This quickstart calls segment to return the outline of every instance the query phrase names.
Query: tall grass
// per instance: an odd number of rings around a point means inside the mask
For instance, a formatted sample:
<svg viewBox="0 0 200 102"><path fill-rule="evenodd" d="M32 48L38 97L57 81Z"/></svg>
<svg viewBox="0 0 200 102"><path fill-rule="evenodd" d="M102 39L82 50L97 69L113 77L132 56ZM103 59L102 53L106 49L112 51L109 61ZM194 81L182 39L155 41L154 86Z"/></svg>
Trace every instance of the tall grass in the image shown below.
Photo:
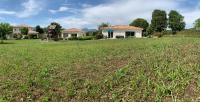
<svg viewBox="0 0 200 102"><path fill-rule="evenodd" d="M59 101L124 101L122 102L131 101L167 101L165 102L174 101L198 101L200 82L199 74L200 70L199 65L200 67L200 40L197 38L186 38L179 37L173 38L150 39L128 39L116 40L94 41L72 41L50 42L42 42L38 40L30 40L6 41L12 44L0 45L0 101L42 101L46 102L50 101L54 102Z"/></svg>

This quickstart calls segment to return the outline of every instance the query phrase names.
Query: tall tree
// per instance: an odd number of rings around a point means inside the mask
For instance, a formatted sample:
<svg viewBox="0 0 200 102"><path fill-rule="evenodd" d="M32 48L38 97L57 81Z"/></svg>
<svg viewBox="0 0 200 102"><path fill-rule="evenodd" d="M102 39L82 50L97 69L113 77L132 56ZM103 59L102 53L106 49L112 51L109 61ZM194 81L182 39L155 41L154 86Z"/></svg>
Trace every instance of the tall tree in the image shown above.
<svg viewBox="0 0 200 102"><path fill-rule="evenodd" d="M171 28L173 34L176 34L177 31L180 31L184 29L185 27L184 17L179 13L177 11L173 10L171 10L168 16L169 16L168 22L169 24L169 28Z"/></svg>
<svg viewBox="0 0 200 102"><path fill-rule="evenodd" d="M194 25L196 30L200 30L200 18L196 20L195 21Z"/></svg>
<svg viewBox="0 0 200 102"><path fill-rule="evenodd" d="M102 27L107 27L111 24L107 23L103 23L105 22L102 23L99 25L98 26L99 31Z"/></svg>
<svg viewBox="0 0 200 102"><path fill-rule="evenodd" d="M52 34L51 35L51 39L52 37L54 41L57 41L59 37L61 34L62 27L59 23L53 22L48 26L48 33Z"/></svg>
<svg viewBox="0 0 200 102"><path fill-rule="evenodd" d="M149 23L147 22L148 21L142 18L138 18L136 19L130 24L128 25L133 26L140 27L144 29L143 31L146 31L149 25Z"/></svg>
<svg viewBox="0 0 200 102"><path fill-rule="evenodd" d="M154 31L159 32L160 32L164 31L167 27L167 15L165 11L161 10L154 10L152 14L152 17L151 24L154 30Z"/></svg>
<svg viewBox="0 0 200 102"><path fill-rule="evenodd" d="M12 28L9 23L0 23L0 34L1 42L0 43L3 43L3 40L6 39L6 35L9 34L13 33L12 32Z"/></svg>
<svg viewBox="0 0 200 102"><path fill-rule="evenodd" d="M21 34L26 35L28 35L29 29L26 27L20 29L21 33Z"/></svg>
<svg viewBox="0 0 200 102"><path fill-rule="evenodd" d="M147 29L146 32L146 36L151 35L154 33L154 30L151 24Z"/></svg>
<svg viewBox="0 0 200 102"><path fill-rule="evenodd" d="M36 32L40 33L38 34L43 34L44 32L43 28L41 28L38 24L36 27Z"/></svg>

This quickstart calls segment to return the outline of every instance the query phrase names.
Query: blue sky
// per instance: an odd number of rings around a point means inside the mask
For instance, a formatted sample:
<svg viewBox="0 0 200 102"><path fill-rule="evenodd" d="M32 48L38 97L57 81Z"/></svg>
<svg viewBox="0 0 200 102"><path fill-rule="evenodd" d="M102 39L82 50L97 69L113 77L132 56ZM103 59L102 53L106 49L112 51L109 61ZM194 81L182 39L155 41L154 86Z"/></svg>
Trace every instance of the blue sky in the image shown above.
<svg viewBox="0 0 200 102"><path fill-rule="evenodd" d="M186 23L188 28L192 27L195 19L200 18L200 0L1 0L0 5L0 22L8 22L14 25L23 24L27 24L33 26L40 25L44 27L45 26L49 25L49 23L55 21L61 24L65 28L73 28L71 27L83 28L87 27L90 28L94 28L102 22L108 22L113 25L121 25L119 24L125 25L130 23L134 19L139 17L147 19L150 23L151 18L151 14L154 9L159 9L166 10L168 13L172 9L180 12L185 18Z"/></svg>

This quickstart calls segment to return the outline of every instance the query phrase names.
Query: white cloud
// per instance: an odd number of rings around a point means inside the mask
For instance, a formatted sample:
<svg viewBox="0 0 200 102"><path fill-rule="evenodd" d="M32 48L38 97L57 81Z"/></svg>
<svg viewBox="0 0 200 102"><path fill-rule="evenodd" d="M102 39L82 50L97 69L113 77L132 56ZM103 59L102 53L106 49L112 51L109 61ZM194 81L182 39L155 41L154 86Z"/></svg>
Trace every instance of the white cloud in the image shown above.
<svg viewBox="0 0 200 102"><path fill-rule="evenodd" d="M17 13L14 11L9 11L1 9L0 10L0 14L9 15L13 15Z"/></svg>
<svg viewBox="0 0 200 102"><path fill-rule="evenodd" d="M50 10L48 11L52 13L63 12L69 10L69 8L67 7L61 6L63 7L61 7L57 10Z"/></svg>
<svg viewBox="0 0 200 102"><path fill-rule="evenodd" d="M180 7L180 3L187 1L185 0L129 0L123 1L125 0L121 0L115 1L117 0L110 0L112 1L106 4L101 4L96 6L90 7L87 6L86 8L80 9L79 14L74 16L57 18L55 19L50 19L60 23L66 27L82 27L80 28L89 27L95 27L100 24L98 23L104 22L108 22L114 25L119 24L129 24L133 19L138 18L144 18L148 20L150 23L152 12L155 9L160 9L165 10L168 12L171 10L176 10L181 11L181 12L185 18L186 23L188 28L192 26L194 20L199 17L200 11L199 5L195 10L191 11L189 11L184 8Z"/></svg>
<svg viewBox="0 0 200 102"><path fill-rule="evenodd" d="M24 18L36 15L41 11L43 6L41 1L43 0L27 0L27 2L22 3L23 11L22 11L16 14L18 15L15 16L22 18Z"/></svg>
<svg viewBox="0 0 200 102"><path fill-rule="evenodd" d="M200 10L193 10L195 11L188 12L184 12L183 14L185 17L186 25L187 23L186 27L189 28L193 27L194 26L193 22L194 23L196 19L200 18L200 14L199 16L200 12Z"/></svg>
<svg viewBox="0 0 200 102"><path fill-rule="evenodd" d="M74 16L62 18L60 18L54 19L63 25L66 25L66 28L67 27L71 26L71 25L76 25L76 27L80 27L84 28L85 26L90 27L95 27L100 24L98 23L104 22L108 22L112 24L126 24L130 23L132 19L139 17L149 19L151 18L151 14L153 10L157 8L161 9L165 9L168 10L172 8L175 8L177 4L175 3L171 0L162 1L160 0L129 0L123 1L125 0L121 0L117 1L113 1L112 3L107 4L103 4L91 7L87 7L81 10L80 11L80 15L78 16ZM69 19L75 19L80 21L78 22L74 22L66 20L66 18ZM68 25L67 25L69 21L72 24L70 25Z"/></svg>
<svg viewBox="0 0 200 102"><path fill-rule="evenodd" d="M86 4L82 4L80 5L84 8L92 7L92 5L88 4L84 3Z"/></svg>
<svg viewBox="0 0 200 102"><path fill-rule="evenodd" d="M91 24L86 20L81 19L83 18L75 18L71 16L70 17L66 17L55 19L49 19L49 21L51 21L58 22L62 24L62 26L69 28L74 28L75 27L80 28L86 25L87 25Z"/></svg>

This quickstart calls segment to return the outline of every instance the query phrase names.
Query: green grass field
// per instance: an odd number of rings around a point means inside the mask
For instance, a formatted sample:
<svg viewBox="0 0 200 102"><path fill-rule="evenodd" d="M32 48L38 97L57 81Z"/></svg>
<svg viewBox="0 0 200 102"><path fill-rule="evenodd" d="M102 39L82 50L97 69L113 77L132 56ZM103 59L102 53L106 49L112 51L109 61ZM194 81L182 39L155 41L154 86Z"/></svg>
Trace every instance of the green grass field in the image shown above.
<svg viewBox="0 0 200 102"><path fill-rule="evenodd" d="M70 101L74 102L83 101L105 101L116 102L123 101L121 102L131 101L129 102L138 101L162 101L166 102L179 101L198 101L200 96L200 38L194 38L178 37L174 38L166 37L167 38L151 39L136 39L114 40L84 41L71 41L49 42L43 42L39 40L30 40L6 41L8 44L0 44L0 101L6 102L9 101L41 101L46 102L50 101L54 102L63 101Z"/></svg>

